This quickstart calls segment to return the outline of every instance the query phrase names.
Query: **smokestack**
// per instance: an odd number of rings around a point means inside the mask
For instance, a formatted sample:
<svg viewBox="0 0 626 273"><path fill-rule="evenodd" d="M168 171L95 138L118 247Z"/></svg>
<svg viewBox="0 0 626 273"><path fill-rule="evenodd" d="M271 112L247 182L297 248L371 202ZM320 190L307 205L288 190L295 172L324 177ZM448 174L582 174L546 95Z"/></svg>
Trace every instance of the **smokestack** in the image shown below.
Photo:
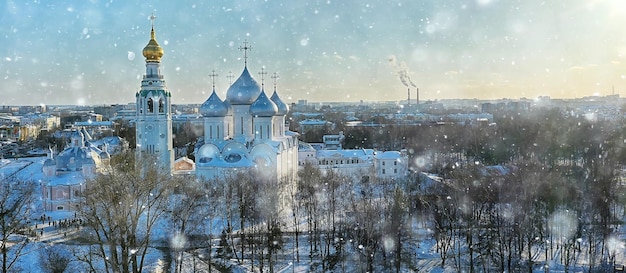
<svg viewBox="0 0 626 273"><path fill-rule="evenodd" d="M420 104L419 103L419 89L420 88L416 87L416 105Z"/></svg>
<svg viewBox="0 0 626 273"><path fill-rule="evenodd" d="M407 88L407 97L408 95L407 101L407 105L408 105L412 104L410 102L410 88Z"/></svg>

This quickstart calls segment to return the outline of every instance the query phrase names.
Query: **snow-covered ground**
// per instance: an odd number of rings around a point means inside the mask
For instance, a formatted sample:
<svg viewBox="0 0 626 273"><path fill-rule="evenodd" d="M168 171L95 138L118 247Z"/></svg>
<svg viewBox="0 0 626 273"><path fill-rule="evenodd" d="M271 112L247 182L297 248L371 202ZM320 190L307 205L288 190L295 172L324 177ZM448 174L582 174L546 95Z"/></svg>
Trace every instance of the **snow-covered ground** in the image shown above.
<svg viewBox="0 0 626 273"><path fill-rule="evenodd" d="M80 236L80 227L60 228L51 222L75 219L74 212L63 211L45 212L45 221L40 221L44 213L40 208L35 207L32 222L32 229L37 231L37 238L30 238L31 242L25 250L26 255L20 258L17 265L21 272L40 272L40 250L55 244L65 244L78 251L85 251L90 246L77 244L71 240ZM293 219L290 212L284 214L281 222L286 224L282 230L288 232L283 238L284 244L276 255L275 272L315 272L320 270L318 254L310 252L306 230L306 219L299 219L297 228L301 233L297 251L293 235L295 228ZM435 248L436 243L427 225L414 223L412 227L413 238L404 244L405 250L402 272L456 272L451 259L446 262L445 268L441 268L441 259ZM33 158L7 159L0 160L0 177L16 176L21 179L28 179L32 181L40 181L42 177L42 165L45 157ZM347 240L341 261L335 266L335 271L348 272L361 271L364 259L359 251L359 244ZM536 261L533 272L566 272L561 262L562 254L558 249L553 256L546 257L546 250L538 247L532 260ZM207 256L200 251L185 253L183 257L186 272L208 272L209 264L203 260ZM615 264L626 264L624 241L626 237L626 227L620 226L611 239L610 245L615 254ZM154 230L155 247L160 247L172 241L175 235L165 218ZM222 265L230 268L234 272L249 272L253 268L249 259L250 253L246 253L246 257L241 264L234 259L224 260L213 258L213 271L217 272L214 265ZM151 272L164 271L163 267L168 254L157 248L150 248L146 266ZM585 250L577 252L568 272L585 272L588 266L588 254ZM214 252L219 244L219 236L226 224L217 216L207 224L207 229L214 234L212 243ZM75 260L70 263L70 272L85 271L85 264ZM376 268L377 271L385 271L389 268ZM584 239L580 239L582 248L585 247ZM296 260L296 253L299 253L300 261ZM255 263L255 272L259 263ZM237 223L233 223L237 229Z"/></svg>

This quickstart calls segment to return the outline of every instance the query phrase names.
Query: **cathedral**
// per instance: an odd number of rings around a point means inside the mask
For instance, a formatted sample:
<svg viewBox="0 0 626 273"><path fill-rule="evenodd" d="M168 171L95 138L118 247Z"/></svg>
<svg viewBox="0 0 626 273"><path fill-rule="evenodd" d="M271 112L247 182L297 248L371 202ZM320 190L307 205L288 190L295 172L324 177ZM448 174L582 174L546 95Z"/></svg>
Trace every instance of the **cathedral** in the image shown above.
<svg viewBox="0 0 626 273"><path fill-rule="evenodd" d="M298 146L297 133L289 131L285 126L285 116L288 112L288 106L280 99L275 86L271 97L265 90L263 80L261 86L250 74L247 65L247 51L251 48L244 42L244 67L240 76L229 87L224 101L217 95L214 84L212 93L200 107L203 123L204 136L195 147L195 176L200 179L224 178L239 171L256 170L265 177L273 179L296 179L298 164ZM167 89L164 78L159 69L164 52L156 40L154 26L154 17L152 17L151 37L143 52L146 63L146 72L142 79L140 91L136 93L136 152L155 156L162 168L173 172L175 159L173 147L172 132L171 94Z"/></svg>

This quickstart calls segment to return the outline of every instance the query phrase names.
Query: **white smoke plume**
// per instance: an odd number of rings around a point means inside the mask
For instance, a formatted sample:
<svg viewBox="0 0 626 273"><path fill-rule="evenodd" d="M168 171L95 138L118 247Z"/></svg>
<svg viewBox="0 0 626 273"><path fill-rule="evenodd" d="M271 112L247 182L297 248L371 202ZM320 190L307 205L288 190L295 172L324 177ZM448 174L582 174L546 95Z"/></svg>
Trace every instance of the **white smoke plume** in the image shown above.
<svg viewBox="0 0 626 273"><path fill-rule="evenodd" d="M391 55L389 58L389 62L392 67L397 75L404 86L409 87L417 87L415 83L411 80L409 71L407 66L405 62L398 63L395 55Z"/></svg>

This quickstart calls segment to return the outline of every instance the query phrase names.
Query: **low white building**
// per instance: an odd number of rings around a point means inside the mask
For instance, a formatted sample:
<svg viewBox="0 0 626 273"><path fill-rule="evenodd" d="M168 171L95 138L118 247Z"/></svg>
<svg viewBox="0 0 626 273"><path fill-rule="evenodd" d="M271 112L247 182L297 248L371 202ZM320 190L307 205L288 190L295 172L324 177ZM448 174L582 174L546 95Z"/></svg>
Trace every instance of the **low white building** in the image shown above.
<svg viewBox="0 0 626 273"><path fill-rule="evenodd" d="M329 135L323 137L325 143L314 143L312 144L300 142L298 150L298 164L301 169L306 164L311 164L324 172L329 171L333 171L339 174L353 177L359 179L366 176L368 177L372 176L384 179L396 179L408 176L408 155L406 150L396 151L378 151L371 149L342 149L343 133L337 135Z"/></svg>
<svg viewBox="0 0 626 273"><path fill-rule="evenodd" d="M388 151L376 153L374 157L374 167L376 171L376 176L380 178L385 178L390 179L406 177L408 174L408 156L406 150L399 151Z"/></svg>

